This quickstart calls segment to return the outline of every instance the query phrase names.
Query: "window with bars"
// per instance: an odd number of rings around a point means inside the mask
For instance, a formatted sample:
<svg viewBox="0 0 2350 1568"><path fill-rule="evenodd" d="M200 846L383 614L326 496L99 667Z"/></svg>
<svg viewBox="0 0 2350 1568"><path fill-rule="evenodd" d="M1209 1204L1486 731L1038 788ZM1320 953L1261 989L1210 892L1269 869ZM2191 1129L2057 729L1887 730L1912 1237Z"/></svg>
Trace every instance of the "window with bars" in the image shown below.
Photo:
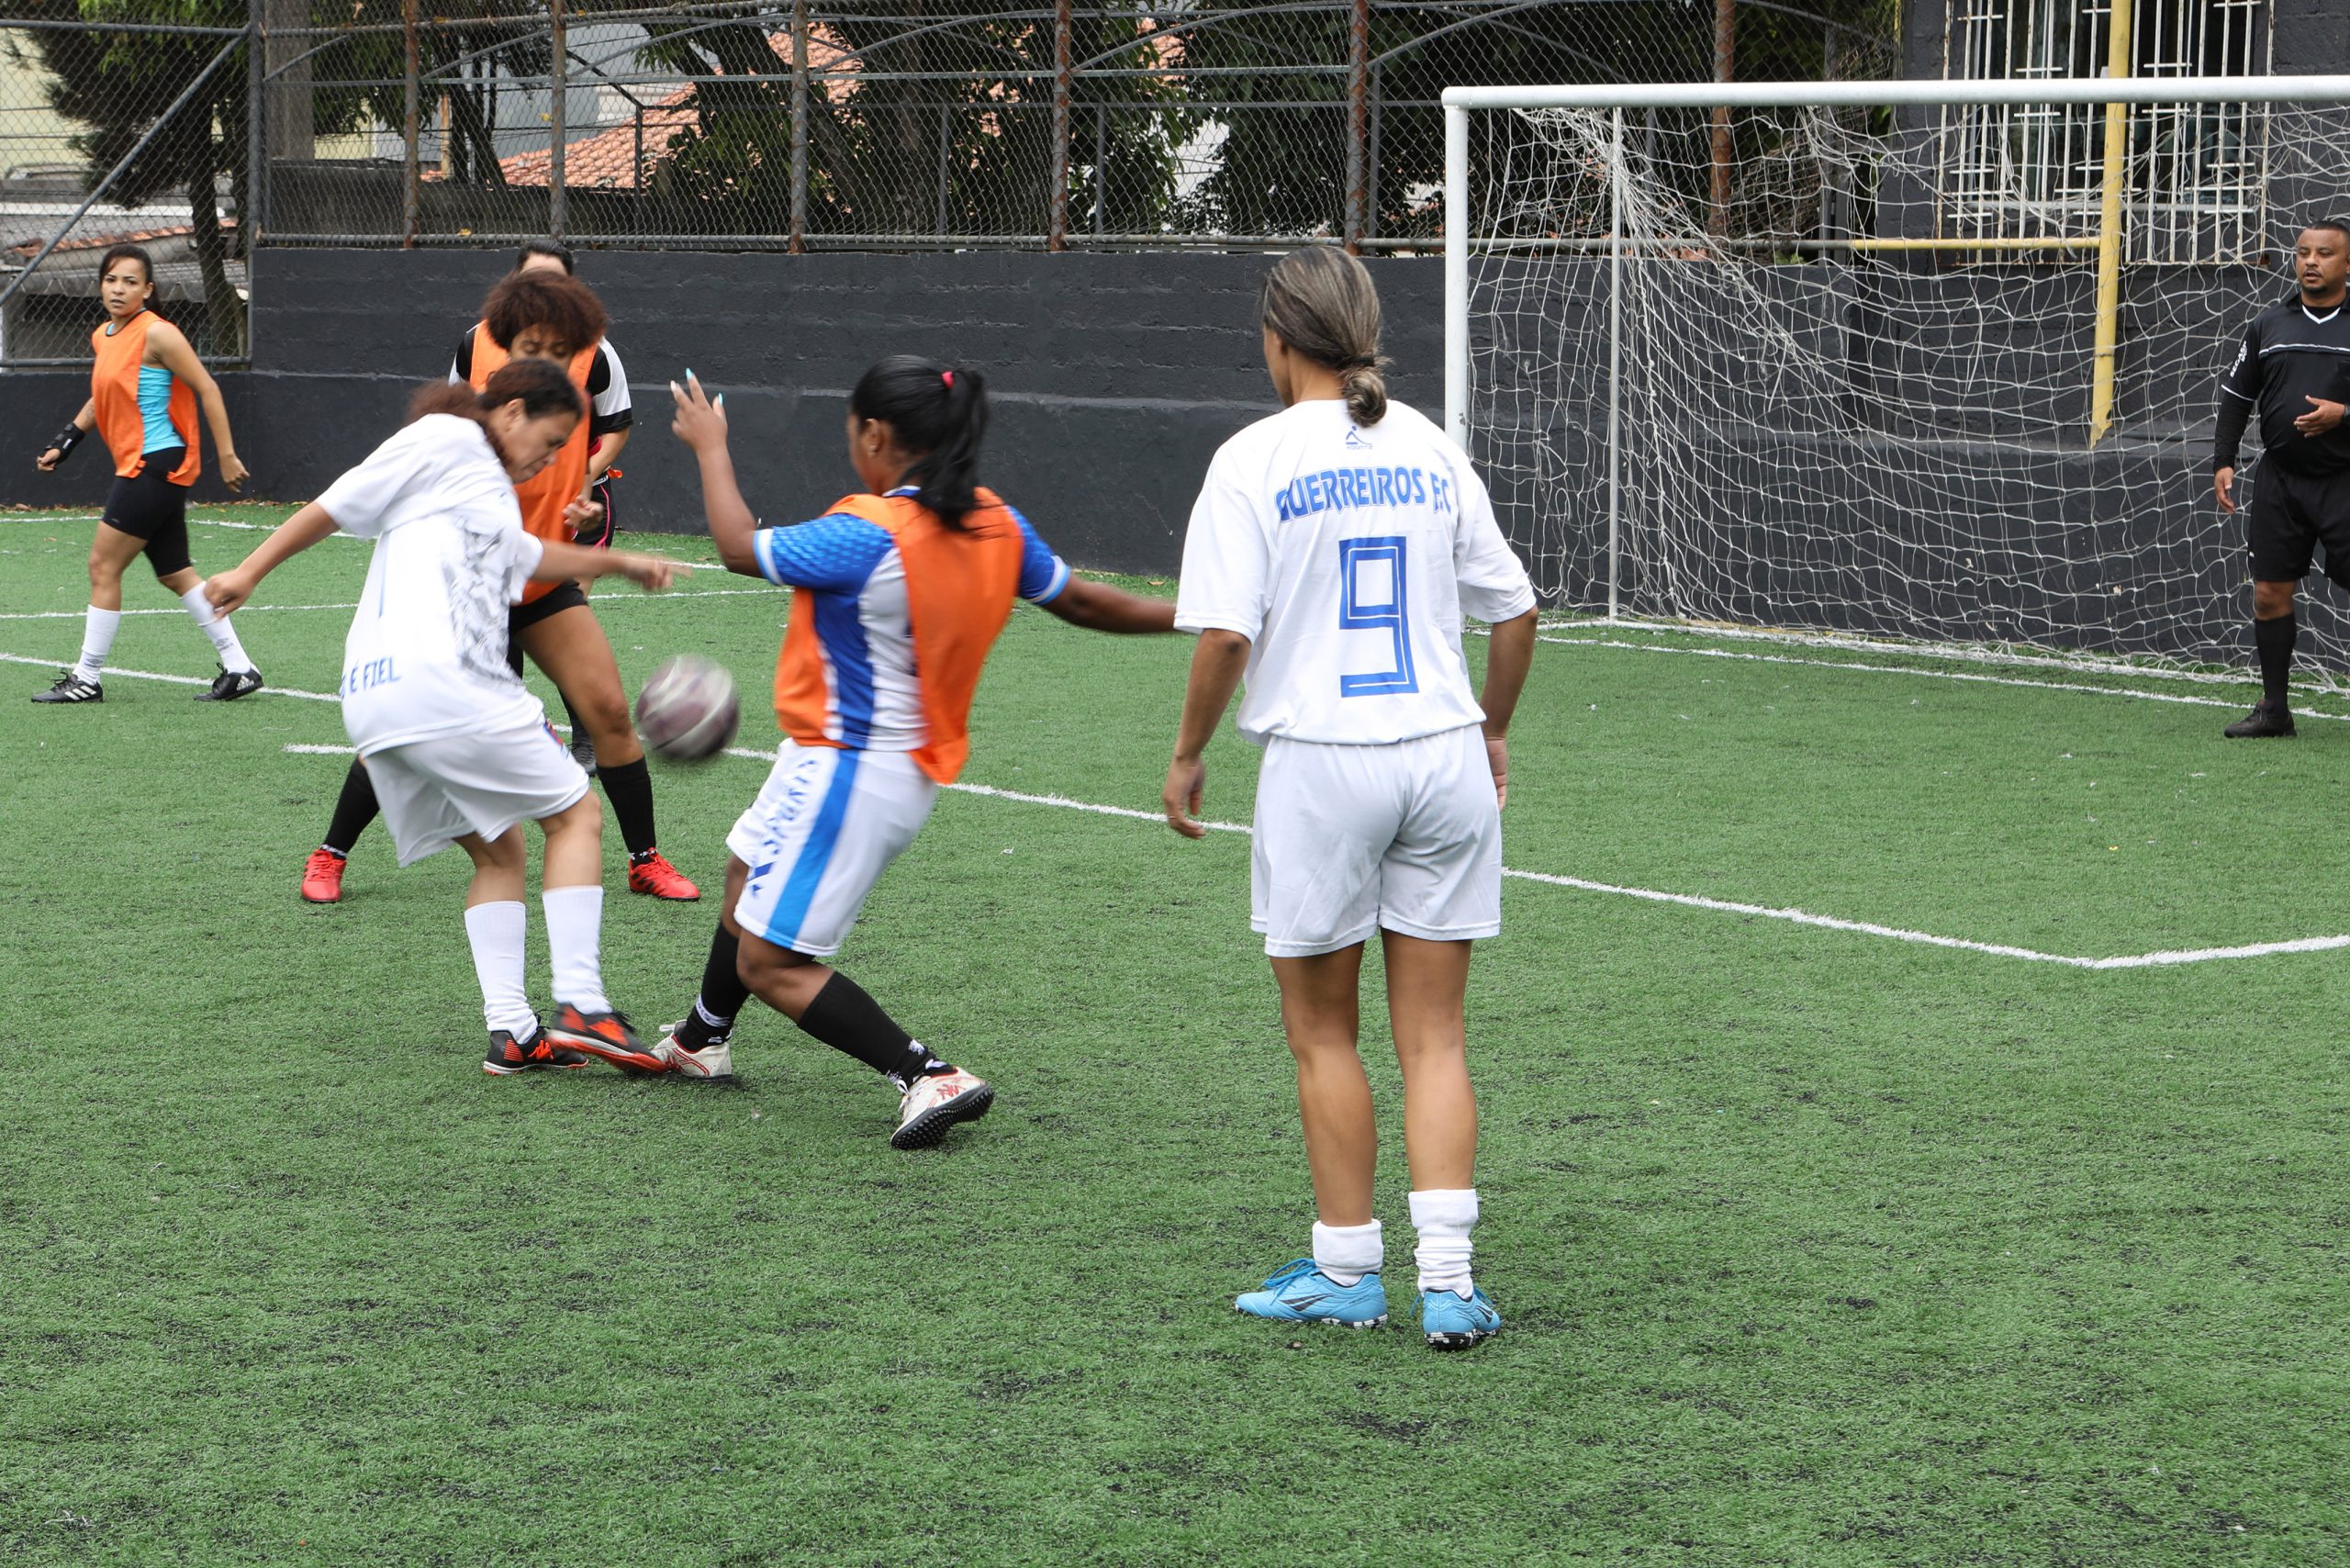
<svg viewBox="0 0 2350 1568"><path fill-rule="evenodd" d="M2130 6L2132 74L2144 77L2266 74L2269 69L2271 24L2269 0L1951 0L1943 70L1949 80L2097 78L2106 74L2114 3ZM2262 251L2266 219L2267 106L2244 104L2154 104L2129 108L2124 198L2125 255L2140 263L2214 263L2244 261ZM1947 238L2088 240L2097 234L2103 188L2105 109L2100 105L1946 107L1940 126L1938 212L1941 234Z"/></svg>

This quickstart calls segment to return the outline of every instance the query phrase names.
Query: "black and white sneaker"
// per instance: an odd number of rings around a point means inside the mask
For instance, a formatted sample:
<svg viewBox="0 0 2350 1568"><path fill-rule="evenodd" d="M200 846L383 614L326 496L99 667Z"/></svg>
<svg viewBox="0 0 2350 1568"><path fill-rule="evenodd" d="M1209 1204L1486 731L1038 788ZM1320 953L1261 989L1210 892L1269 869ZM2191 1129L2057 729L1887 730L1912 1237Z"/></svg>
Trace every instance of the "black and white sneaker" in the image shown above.
<svg viewBox="0 0 2350 1568"><path fill-rule="evenodd" d="M256 668L232 673L222 667L207 689L196 695L196 701L232 701L261 689L263 682Z"/></svg>
<svg viewBox="0 0 2350 1568"><path fill-rule="evenodd" d="M597 776L599 769L592 741L581 736L570 743L568 749L573 759L591 778Z"/></svg>
<svg viewBox="0 0 2350 1568"><path fill-rule="evenodd" d="M2297 733L2292 715L2285 704L2262 699L2244 718L2226 726L2222 733L2225 738L2293 737Z"/></svg>
<svg viewBox="0 0 2350 1568"><path fill-rule="evenodd" d="M102 684L84 678L75 668L61 671L61 678L50 689L33 695L29 700L38 703L68 703L98 702L103 700Z"/></svg>

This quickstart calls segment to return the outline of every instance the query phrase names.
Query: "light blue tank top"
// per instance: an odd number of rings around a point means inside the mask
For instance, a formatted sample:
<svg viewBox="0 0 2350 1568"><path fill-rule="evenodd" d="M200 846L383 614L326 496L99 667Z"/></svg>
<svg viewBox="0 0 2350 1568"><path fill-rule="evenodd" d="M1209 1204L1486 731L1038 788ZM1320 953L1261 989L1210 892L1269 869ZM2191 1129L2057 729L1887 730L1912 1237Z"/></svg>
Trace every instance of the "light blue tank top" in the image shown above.
<svg viewBox="0 0 2350 1568"><path fill-rule="evenodd" d="M186 441L171 422L169 406L173 379L173 372L164 366L141 365L140 372L138 398L144 426L142 454L185 446Z"/></svg>

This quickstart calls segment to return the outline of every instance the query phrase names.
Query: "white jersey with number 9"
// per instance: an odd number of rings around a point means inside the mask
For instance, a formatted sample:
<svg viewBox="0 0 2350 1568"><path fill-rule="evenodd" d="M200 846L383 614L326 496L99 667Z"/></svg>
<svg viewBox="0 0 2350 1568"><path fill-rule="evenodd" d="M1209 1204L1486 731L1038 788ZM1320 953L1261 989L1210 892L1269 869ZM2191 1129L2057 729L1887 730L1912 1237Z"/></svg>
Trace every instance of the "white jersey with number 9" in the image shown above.
<svg viewBox="0 0 2350 1568"><path fill-rule="evenodd" d="M1428 419L1393 400L1378 424L1357 427L1341 400L1302 401L1238 432L1217 452L1192 515L1186 541L1175 624L1182 631L1227 630L1252 640L1237 725L1255 745L1277 736L1320 744L1382 745L1482 722L1460 644L1463 614L1494 622L1524 613L1536 604L1529 577L1498 530L1486 492L1465 456Z"/></svg>

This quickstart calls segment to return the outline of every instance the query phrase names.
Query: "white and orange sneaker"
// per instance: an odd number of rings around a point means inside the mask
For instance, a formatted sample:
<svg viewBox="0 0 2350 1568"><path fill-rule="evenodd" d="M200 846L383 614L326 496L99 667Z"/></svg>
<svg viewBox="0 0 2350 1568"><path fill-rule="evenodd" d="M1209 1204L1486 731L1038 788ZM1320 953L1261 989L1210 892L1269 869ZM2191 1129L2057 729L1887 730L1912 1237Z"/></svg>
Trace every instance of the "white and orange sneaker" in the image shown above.
<svg viewBox="0 0 2350 1568"><path fill-rule="evenodd" d="M698 1050L688 1048L676 1037L684 1022L664 1027L652 1053L667 1066L669 1078L680 1081L704 1083L733 1083L737 1081L731 1064L731 1037L720 1039Z"/></svg>
<svg viewBox="0 0 2350 1568"><path fill-rule="evenodd" d="M990 1083L957 1068L942 1074L922 1077L903 1095L899 1126L890 1138L893 1148L911 1149L931 1147L939 1142L954 1124L983 1118L990 1108L995 1092Z"/></svg>

